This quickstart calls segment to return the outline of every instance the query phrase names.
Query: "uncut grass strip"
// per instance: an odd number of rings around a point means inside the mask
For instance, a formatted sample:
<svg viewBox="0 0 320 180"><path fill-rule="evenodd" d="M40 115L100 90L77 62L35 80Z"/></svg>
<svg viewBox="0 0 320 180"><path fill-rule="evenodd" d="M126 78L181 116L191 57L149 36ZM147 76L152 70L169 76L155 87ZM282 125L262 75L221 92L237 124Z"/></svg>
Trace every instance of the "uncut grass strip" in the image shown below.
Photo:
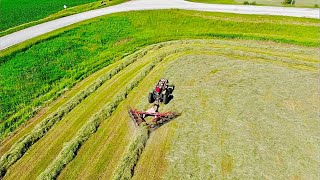
<svg viewBox="0 0 320 180"><path fill-rule="evenodd" d="M131 179L134 173L134 169L139 159L139 158L143 151L145 147L147 141L149 137L149 132L148 127L146 124L142 124L139 128L136 134L134 139L125 153L120 163L114 172L112 179L117 180L127 179Z"/></svg>
<svg viewBox="0 0 320 180"><path fill-rule="evenodd" d="M118 106L122 101L126 99L131 90L138 86L139 84L148 74L156 65L164 59L165 55L156 58L152 63L142 70L142 71L134 80L130 82L128 86L126 86L125 90L120 93L114 98L113 102L108 103L104 108L90 118L86 124L80 129L72 140L65 144L65 145L60 152L56 158L36 179L55 179L60 173L66 165L74 159L76 155L82 144L88 140L91 135L97 131L101 123L112 115L113 111L115 111Z"/></svg>
<svg viewBox="0 0 320 180"><path fill-rule="evenodd" d="M80 103L87 97L94 92L104 83L118 73L123 69L134 62L139 58L147 54L148 50L142 50L137 53L129 58L123 63L118 66L109 73L104 75L99 78L87 88L79 93L73 98L55 112L51 114L45 119L36 126L31 132L20 139L12 146L10 150L3 155L0 160L0 180L5 175L8 168L24 155L24 154L30 147L47 133L55 123L59 121L75 107Z"/></svg>

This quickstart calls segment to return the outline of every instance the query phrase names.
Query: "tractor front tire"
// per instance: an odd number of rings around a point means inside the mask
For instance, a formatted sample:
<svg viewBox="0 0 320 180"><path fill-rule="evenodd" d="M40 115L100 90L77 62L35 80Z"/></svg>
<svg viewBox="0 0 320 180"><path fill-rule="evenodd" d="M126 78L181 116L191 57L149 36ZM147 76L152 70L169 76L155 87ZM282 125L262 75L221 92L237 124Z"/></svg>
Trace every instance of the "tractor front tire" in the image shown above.
<svg viewBox="0 0 320 180"><path fill-rule="evenodd" d="M155 100L153 96L153 94L154 93L150 92L149 93L148 99L149 103L153 103Z"/></svg>

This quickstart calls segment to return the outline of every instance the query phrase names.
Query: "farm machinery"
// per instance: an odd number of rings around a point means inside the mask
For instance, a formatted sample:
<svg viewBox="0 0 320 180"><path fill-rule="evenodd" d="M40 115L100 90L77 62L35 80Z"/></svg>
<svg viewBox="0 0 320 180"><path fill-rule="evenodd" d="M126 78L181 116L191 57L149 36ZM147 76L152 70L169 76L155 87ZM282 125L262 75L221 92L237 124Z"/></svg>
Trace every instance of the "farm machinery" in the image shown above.
<svg viewBox="0 0 320 180"><path fill-rule="evenodd" d="M149 92L149 94L148 99L149 103L155 103L155 105L157 105L161 102L165 103L163 104L168 104L170 100L173 96L172 97L172 93L175 87L174 85L169 85L169 81L166 79L160 79L155 88L152 92Z"/></svg>
<svg viewBox="0 0 320 180"><path fill-rule="evenodd" d="M168 112L162 113L158 112L160 105L161 102L165 103L163 104L168 104L169 102L173 97L172 93L174 89L174 85L169 85L169 81L166 79L160 79L157 84L155 88L152 92L149 92L148 98L148 102L153 104L151 108L149 110L145 111L139 111L133 108L130 108L128 112L130 117L133 121L135 123L136 127L141 125L141 124L145 122L151 128L155 128L177 117L179 115L176 113L172 112ZM147 123L146 118L149 117L154 117L151 121Z"/></svg>

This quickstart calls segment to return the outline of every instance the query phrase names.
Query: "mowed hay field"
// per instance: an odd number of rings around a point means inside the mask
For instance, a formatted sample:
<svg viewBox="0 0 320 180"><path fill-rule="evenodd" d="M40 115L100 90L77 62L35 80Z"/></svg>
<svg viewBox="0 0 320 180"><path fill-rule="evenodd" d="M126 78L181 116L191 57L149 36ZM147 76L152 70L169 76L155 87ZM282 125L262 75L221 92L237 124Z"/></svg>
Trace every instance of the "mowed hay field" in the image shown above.
<svg viewBox="0 0 320 180"><path fill-rule="evenodd" d="M127 178L140 179L221 179L226 178L259 179L263 178L300 179L318 179L320 162L318 154L320 149L318 111L320 106L318 81L319 71L317 24L318 20L297 18L241 15L173 10L123 13L107 16L76 25L74 29L64 31L60 34L48 35L42 41L13 53L4 51L0 71L8 73L1 76L1 83L6 84L5 77L13 79L22 87L7 85L6 93L11 88L28 88L21 79L14 78L16 71L8 71L14 67L22 71L19 77L29 72L28 83L36 84L35 88L22 93L38 92L37 102L42 103L41 94L48 102L27 123L17 117L19 124L25 124L3 139L0 148L0 177L4 179L123 179ZM179 117L155 130L149 132L143 127L136 128L127 114L129 106L144 110L148 109L147 96L158 80L163 77L175 84L174 98L167 106L161 105L160 112L173 111L181 114ZM56 77L42 79L43 71L37 71L49 65L56 68L52 71L46 70ZM44 87L50 89L51 97L40 87ZM34 109L33 103L29 103L27 108ZM33 97L25 97L25 104ZM12 121L13 126L18 126L18 122ZM59 96L54 102L53 97ZM49 81L51 86L45 86Z"/></svg>
<svg viewBox="0 0 320 180"><path fill-rule="evenodd" d="M318 179L319 158L317 154L319 150L317 111L320 103L318 97L318 56L317 49L269 42L237 40L186 40L169 42L149 46L142 57L110 79L60 121L18 161L7 172L3 179L24 179L35 178L49 166L58 155L63 145L72 139L91 115L103 108L103 104L110 102L114 96L142 71L144 67L157 59L162 59L116 109L110 117L103 120L98 129L77 151L74 158L61 172L57 179L67 179L82 178L87 179L108 178L112 176L136 131L127 114L128 107L133 106L144 110L150 106L147 102L147 91L162 77L169 78L177 87L174 93L174 98L169 105L161 107L161 111L172 110L181 113L180 117L152 132L145 148L134 171L133 179L186 178L204 179L219 178L293 178Z"/></svg>

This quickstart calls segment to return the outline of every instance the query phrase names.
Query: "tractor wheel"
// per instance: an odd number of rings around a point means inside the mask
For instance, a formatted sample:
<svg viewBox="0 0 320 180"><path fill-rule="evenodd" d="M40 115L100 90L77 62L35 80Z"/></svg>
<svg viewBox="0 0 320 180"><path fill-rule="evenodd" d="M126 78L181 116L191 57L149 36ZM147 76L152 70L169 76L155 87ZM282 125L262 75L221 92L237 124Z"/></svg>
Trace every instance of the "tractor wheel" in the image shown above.
<svg viewBox="0 0 320 180"><path fill-rule="evenodd" d="M168 104L169 102L169 94L164 94L163 101L164 104Z"/></svg>
<svg viewBox="0 0 320 180"><path fill-rule="evenodd" d="M153 94L154 93L150 92L149 93L148 99L149 103L153 103L155 100L153 96Z"/></svg>

